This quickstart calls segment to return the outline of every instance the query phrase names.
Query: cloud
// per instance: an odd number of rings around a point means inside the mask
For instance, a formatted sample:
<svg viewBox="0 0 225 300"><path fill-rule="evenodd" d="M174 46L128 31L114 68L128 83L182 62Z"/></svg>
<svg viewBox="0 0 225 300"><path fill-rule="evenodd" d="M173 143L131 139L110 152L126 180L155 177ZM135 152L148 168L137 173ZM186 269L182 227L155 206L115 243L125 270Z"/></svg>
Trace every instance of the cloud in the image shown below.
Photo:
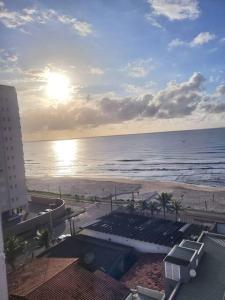
<svg viewBox="0 0 225 300"><path fill-rule="evenodd" d="M0 49L0 63L5 63L3 64L9 63L13 63L17 62L18 58L17 54L12 52L5 49Z"/></svg>
<svg viewBox="0 0 225 300"><path fill-rule="evenodd" d="M43 130L66 130L90 128L94 128L102 125L115 124L120 124L124 122L149 118L153 120L160 119L166 119L181 118L189 116L198 111L203 112L210 112L219 113L223 108L220 101L221 93L224 93L224 86L218 87L217 91L212 95L206 94L203 84L205 80L204 76L199 73L195 73L186 81L179 83L173 81L169 82L165 88L159 91L154 94L148 93L139 97L129 97L122 99L106 97L97 99L85 100L76 100L65 103L59 103L58 105L27 110L22 113L22 122L24 131L28 133Z"/></svg>
<svg viewBox="0 0 225 300"><path fill-rule="evenodd" d="M191 45L192 47L205 44L209 42L210 41L214 40L216 38L215 34L214 34L207 32L204 32L200 33L195 37L191 43Z"/></svg>
<svg viewBox="0 0 225 300"><path fill-rule="evenodd" d="M104 70L100 68L94 67L93 66L90 70L90 73L94 75L103 75L104 74Z"/></svg>
<svg viewBox="0 0 225 300"><path fill-rule="evenodd" d="M194 47L201 46L208 43L216 38L216 35L212 33L208 32L201 32L196 36L189 42L183 41L179 39L175 39L170 42L168 46L169 49L185 46L186 47Z"/></svg>
<svg viewBox="0 0 225 300"><path fill-rule="evenodd" d="M148 1L153 11L154 15L167 17L170 21L188 19L193 20L198 18L200 14L199 6L197 0L148 0Z"/></svg>
<svg viewBox="0 0 225 300"><path fill-rule="evenodd" d="M61 23L70 25L74 29L78 35L83 36L87 36L93 33L93 30L91 24L77 20L77 18L66 15L62 15L54 10L50 9L42 9L35 7L26 8L20 11L13 11L6 8L4 3L1 0L0 5L0 21L5 27L13 29L18 28L25 33L27 31L23 27L26 25L33 23L40 24L45 24L50 21L57 21Z"/></svg>
<svg viewBox="0 0 225 300"><path fill-rule="evenodd" d="M152 59L150 58L148 59L139 59L132 62L130 62L121 70L124 71L129 76L131 77L138 78L146 77L150 72L152 70L156 67L155 66Z"/></svg>
<svg viewBox="0 0 225 300"><path fill-rule="evenodd" d="M146 18L151 24L153 26L160 29L164 29L164 27L158 22L160 21L157 21L155 17L151 14L146 14L145 18L146 16Z"/></svg>
<svg viewBox="0 0 225 300"><path fill-rule="evenodd" d="M225 95L225 85L220 85L216 88L216 92L220 95Z"/></svg>

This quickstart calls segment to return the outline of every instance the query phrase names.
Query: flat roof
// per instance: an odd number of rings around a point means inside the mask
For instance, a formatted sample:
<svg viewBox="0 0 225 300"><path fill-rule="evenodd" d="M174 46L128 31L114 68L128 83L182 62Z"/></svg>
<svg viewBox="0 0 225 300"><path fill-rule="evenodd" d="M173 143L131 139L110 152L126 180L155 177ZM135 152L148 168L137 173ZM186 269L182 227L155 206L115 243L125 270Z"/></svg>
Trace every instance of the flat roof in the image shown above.
<svg viewBox="0 0 225 300"><path fill-rule="evenodd" d="M197 242L188 240L184 240L180 245L182 245L182 247L186 247L194 250L198 250L196 251L200 250L201 246L202 248L202 243Z"/></svg>
<svg viewBox="0 0 225 300"><path fill-rule="evenodd" d="M224 299L225 285L225 236L216 234L208 233L204 233L201 238L200 242L204 243L204 254L201 260L197 269L197 276L190 281L189 283L181 285L180 289L178 290L177 295L172 299L179 300L201 299L208 300L220 300Z"/></svg>
<svg viewBox="0 0 225 300"><path fill-rule="evenodd" d="M116 235L147 242L166 246L171 247L178 243L184 238L188 238L192 234L199 234L202 230L200 226L194 225L186 226L186 223L156 218L149 217L141 215L137 215L124 213L113 213L103 217L97 222L86 227L87 228L96 231ZM185 226L186 230L182 230Z"/></svg>
<svg viewBox="0 0 225 300"><path fill-rule="evenodd" d="M183 265L187 265L190 263L191 259L195 253L195 250L186 248L184 248L181 246L175 246L169 253L164 260L168 262L170 262L176 264Z"/></svg>

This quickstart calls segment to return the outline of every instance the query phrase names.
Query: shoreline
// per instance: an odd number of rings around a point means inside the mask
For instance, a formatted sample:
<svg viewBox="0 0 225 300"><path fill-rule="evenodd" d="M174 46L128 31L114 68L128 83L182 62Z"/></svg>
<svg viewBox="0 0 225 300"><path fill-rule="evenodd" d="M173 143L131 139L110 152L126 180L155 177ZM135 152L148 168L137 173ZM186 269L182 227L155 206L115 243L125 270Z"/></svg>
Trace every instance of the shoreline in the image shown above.
<svg viewBox="0 0 225 300"><path fill-rule="evenodd" d="M60 181L58 180L67 181L86 181L107 182L121 183L138 184L156 184L169 186L173 186L179 188L200 190L212 192L219 192L217 191L225 192L225 187L216 186L204 185L200 185L192 183L188 183L175 181L166 181L142 179L129 178L119 177L110 177L106 176L96 177L92 176L88 177L84 177L62 176L26 176L26 181L33 180L48 180L53 181L51 180Z"/></svg>
<svg viewBox="0 0 225 300"><path fill-rule="evenodd" d="M172 193L174 198L181 199L182 197L182 203L184 208L188 208L212 211L218 212L225 211L225 188L217 187L205 186L176 182L141 180L121 178L103 177L91 177L87 178L79 177L27 177L27 185L29 190L49 192L74 195L78 195L86 197L106 197L116 192L119 198L120 198L119 194L131 194L138 191L142 194L149 193L156 193L167 192Z"/></svg>

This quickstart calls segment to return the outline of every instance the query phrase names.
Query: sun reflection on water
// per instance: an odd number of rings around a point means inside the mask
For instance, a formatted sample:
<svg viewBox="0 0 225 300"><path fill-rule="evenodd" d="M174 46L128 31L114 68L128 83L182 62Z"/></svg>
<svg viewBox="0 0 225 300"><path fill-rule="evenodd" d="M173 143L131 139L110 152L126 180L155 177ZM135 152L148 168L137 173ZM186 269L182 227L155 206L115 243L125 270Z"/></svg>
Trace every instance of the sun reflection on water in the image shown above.
<svg viewBox="0 0 225 300"><path fill-rule="evenodd" d="M56 172L58 176L61 176L67 174L76 174L76 170L77 152L78 144L77 140L61 140L59 141L54 141L52 145L53 151L55 158L55 163L57 170Z"/></svg>

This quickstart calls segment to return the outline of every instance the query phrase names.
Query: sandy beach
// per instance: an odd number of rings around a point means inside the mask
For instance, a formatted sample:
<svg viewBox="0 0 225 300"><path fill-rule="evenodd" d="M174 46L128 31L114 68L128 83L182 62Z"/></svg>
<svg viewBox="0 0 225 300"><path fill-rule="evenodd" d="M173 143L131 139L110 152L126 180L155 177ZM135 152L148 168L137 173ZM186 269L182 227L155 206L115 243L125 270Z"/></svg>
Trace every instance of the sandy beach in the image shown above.
<svg viewBox="0 0 225 300"><path fill-rule="evenodd" d="M189 184L172 182L147 181L118 178L87 178L65 177L46 177L42 178L34 177L33 178L29 177L27 180L27 186L29 190L41 191L75 195L82 195L85 197L95 196L100 197L106 197L116 192L119 198L123 198L122 194L127 194L127 197L131 197L131 192L139 192L139 196L146 193L165 192L169 192L173 194L174 198L183 198L182 203L185 208L189 208L205 210L206 206L208 211L225 212L225 188L221 188L204 186L200 186Z"/></svg>

